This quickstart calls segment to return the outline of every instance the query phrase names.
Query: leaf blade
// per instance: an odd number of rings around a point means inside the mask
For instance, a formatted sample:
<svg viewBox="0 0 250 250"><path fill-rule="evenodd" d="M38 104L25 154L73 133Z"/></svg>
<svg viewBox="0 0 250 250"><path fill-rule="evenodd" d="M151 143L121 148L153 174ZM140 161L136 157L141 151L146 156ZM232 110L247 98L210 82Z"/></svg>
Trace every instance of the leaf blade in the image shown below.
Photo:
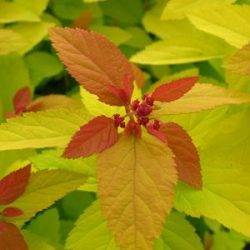
<svg viewBox="0 0 250 250"><path fill-rule="evenodd" d="M98 179L99 187L98 187L102 210L108 221L109 228L111 228L121 248L126 249L129 247L132 249L138 248L151 249L153 239L159 236L163 227L165 216L171 211L171 201L173 197L173 187L177 179L174 164L171 153L165 145L150 135L145 134L141 139L136 139L132 136L123 135L120 139L114 146L100 154L98 161ZM161 161L161 169L155 169Z"/></svg>
<svg viewBox="0 0 250 250"><path fill-rule="evenodd" d="M94 32L90 32L79 29L68 29L56 28L51 30L50 34L54 47L58 52L61 59L67 67L71 75L91 93L97 95L100 100L108 104L120 106L128 103L131 97L133 89L133 74L130 63L116 47L108 40L105 37ZM126 77L129 79L126 83L124 82Z"/></svg>
<svg viewBox="0 0 250 250"><path fill-rule="evenodd" d="M98 116L86 124L81 127L79 131L74 134L63 154L64 157L69 158L73 158L84 157L89 156L95 153L99 153L106 149L110 147L117 142L118 138L118 133L113 119L103 116Z"/></svg>

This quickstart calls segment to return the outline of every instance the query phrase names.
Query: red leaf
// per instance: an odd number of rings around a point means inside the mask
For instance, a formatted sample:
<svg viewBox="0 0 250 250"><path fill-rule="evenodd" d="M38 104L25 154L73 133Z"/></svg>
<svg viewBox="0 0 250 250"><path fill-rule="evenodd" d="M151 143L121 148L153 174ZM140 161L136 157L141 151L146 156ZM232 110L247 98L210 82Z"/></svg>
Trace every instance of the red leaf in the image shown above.
<svg viewBox="0 0 250 250"><path fill-rule="evenodd" d="M4 209L1 213L2 216L9 217L17 217L23 215L23 211L21 209L14 207L8 207Z"/></svg>
<svg viewBox="0 0 250 250"><path fill-rule="evenodd" d="M85 157L95 153L98 153L110 147L115 143L116 143L118 139L118 135L117 128L113 119L103 116L98 116L85 125L80 128L80 129L72 138L63 155L68 158L72 158Z"/></svg>
<svg viewBox="0 0 250 250"><path fill-rule="evenodd" d="M195 84L198 80L198 77L188 77L190 78L185 78L170 82L162 85L155 89L152 95L153 99L157 101L166 102L170 102L176 100L180 98L190 90Z"/></svg>
<svg viewBox="0 0 250 250"><path fill-rule="evenodd" d="M24 193L25 190L29 180L31 168L31 166L29 165L12 173L3 178L0 182L0 205L5 205L9 204L15 200Z"/></svg>
<svg viewBox="0 0 250 250"><path fill-rule="evenodd" d="M16 93L13 99L13 104L15 111L16 114L20 114L24 112L26 109L26 108L30 103L32 98L30 89L29 87L25 87L20 89L16 92Z"/></svg>
<svg viewBox="0 0 250 250"><path fill-rule="evenodd" d="M77 29L65 28L53 28L50 32L51 40L52 38L53 45L58 52L60 58L66 66L70 74L91 93L97 95L102 102L113 105L122 106L128 104L130 101L133 89L133 80L134 80L132 68L130 63L115 45L103 36L95 32L76 28ZM127 84L126 79L130 79ZM126 97L124 101L124 93Z"/></svg>
<svg viewBox="0 0 250 250"><path fill-rule="evenodd" d="M155 130L152 128L148 128L148 131L162 141L166 143L170 147L173 152L175 156L176 165L179 177L182 181L198 189L202 188L202 181L199 156L196 148L192 141L191 137L187 133L182 127L175 123L171 122L172 123L168 123L162 124L159 131Z"/></svg>
<svg viewBox="0 0 250 250"><path fill-rule="evenodd" d="M28 250L28 247L22 235L21 235L20 231L14 224L1 221L0 224L0 249L3 250Z"/></svg>

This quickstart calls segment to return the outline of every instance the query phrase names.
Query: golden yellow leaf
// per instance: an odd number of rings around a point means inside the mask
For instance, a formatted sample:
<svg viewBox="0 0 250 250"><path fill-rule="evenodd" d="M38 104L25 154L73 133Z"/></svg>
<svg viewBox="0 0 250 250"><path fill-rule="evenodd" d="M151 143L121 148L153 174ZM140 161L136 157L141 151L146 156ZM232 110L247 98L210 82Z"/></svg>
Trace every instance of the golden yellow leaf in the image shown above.
<svg viewBox="0 0 250 250"><path fill-rule="evenodd" d="M238 92L230 90L217 86L210 84L196 84L192 89L181 98L171 102L162 103L158 102L157 104L159 108L152 113L152 117L159 119L160 118L165 115L176 114L180 114L198 112L204 110L208 110L217 107L225 105L250 103L250 95L248 94Z"/></svg>
<svg viewBox="0 0 250 250"><path fill-rule="evenodd" d="M139 249L148 250L152 249L152 241L159 236L162 230L165 219L172 207L174 186L177 181L177 175L172 152L160 141L148 134L144 134L139 139L132 136L122 135L114 146L103 152L99 155L98 162L98 174L99 192L102 211L108 221L108 225L113 232L117 242L120 247L127 250Z"/></svg>

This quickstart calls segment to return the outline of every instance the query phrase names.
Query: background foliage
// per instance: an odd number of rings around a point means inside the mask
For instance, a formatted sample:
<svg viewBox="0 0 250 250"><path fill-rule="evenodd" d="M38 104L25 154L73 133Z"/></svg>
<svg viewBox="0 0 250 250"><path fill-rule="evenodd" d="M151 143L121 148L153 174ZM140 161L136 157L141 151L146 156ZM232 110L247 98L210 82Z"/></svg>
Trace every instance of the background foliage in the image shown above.
<svg viewBox="0 0 250 250"><path fill-rule="evenodd" d="M12 99L16 91L24 86L31 87L34 98L54 93L70 96L78 100L82 99L88 111L95 116L101 108L108 114L113 113L107 107L95 106L95 100L81 89L81 97L78 85L65 70L51 46L48 36L49 28L55 26L67 26L93 29L107 36L135 63L142 69L145 82L144 91L150 89L155 82L163 82L187 76L199 75L202 82L207 82L233 90L250 93L250 54L249 50L250 36L250 1L246 0L108 0L99 1L95 0L0 0L0 121L4 123L6 112L13 110ZM165 229L161 236L154 244L154 249L191 250L207 249L220 250L226 249L239 250L245 248L250 235L250 174L249 170L250 152L249 108L246 104L238 107L228 106L195 114L169 115L163 119L179 122L189 133L200 152L204 186L203 190L194 192L181 182L176 189L175 208L166 222ZM48 147L61 146L62 142L66 143L79 125L86 121L88 116L84 110L78 108L73 114L63 108L60 112L49 111L36 120L30 115L27 119L10 122L7 128L2 125L0 129L0 149L5 151L0 151L0 177L31 162L35 170L54 169L69 170L73 173L81 173L87 175L86 182L79 183L79 177L73 177L75 187L80 186L77 191L71 192L52 205L52 201L57 200L74 188L60 182L57 187L61 194L56 199L50 197L51 187L47 187L47 196L43 197L45 203L34 209L30 204L37 202L37 194L20 201L31 212L23 225L23 232L31 250L70 249L117 249L113 238L100 212L96 197L95 158L68 160L60 158L61 149L52 149ZM43 150L28 149L47 147ZM66 178L54 175L54 179ZM37 127L38 122L43 125Z"/></svg>

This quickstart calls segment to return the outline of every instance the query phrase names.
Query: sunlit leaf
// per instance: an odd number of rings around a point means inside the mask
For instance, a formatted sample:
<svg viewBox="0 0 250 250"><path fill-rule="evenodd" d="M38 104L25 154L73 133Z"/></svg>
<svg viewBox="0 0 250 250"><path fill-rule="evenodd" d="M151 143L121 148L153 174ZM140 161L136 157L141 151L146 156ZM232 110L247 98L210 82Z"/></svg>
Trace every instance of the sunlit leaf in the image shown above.
<svg viewBox="0 0 250 250"><path fill-rule="evenodd" d="M207 8L200 9L196 11L193 11L188 14L188 17L193 24L199 29L219 37L223 39L233 46L240 48L250 42L250 30L249 26L250 16L250 5L235 5L221 4L221 3L217 5L212 5Z"/></svg>
<svg viewBox="0 0 250 250"><path fill-rule="evenodd" d="M79 29L68 29L56 28L51 30L51 37L54 46L58 52L61 59L67 67L71 75L75 77L77 81L85 87L89 92L98 96L100 100L108 104L122 106L129 102L133 89L132 83L133 81L133 75L131 65L119 50L108 40L100 34Z"/></svg>
<svg viewBox="0 0 250 250"><path fill-rule="evenodd" d="M173 187L177 180L175 165L171 151L161 142L150 135L145 134L140 138L134 138L134 136L123 135L115 145L101 153L98 160L98 188L102 211L107 219L109 227L113 232L118 243L123 248L129 248L134 249L138 248L147 249L151 249L153 240L161 234L166 216L171 210L173 195Z"/></svg>
<svg viewBox="0 0 250 250"><path fill-rule="evenodd" d="M25 148L38 148L49 147L62 146L66 145L70 138L79 128L84 123L89 120L90 116L82 107L81 109L52 109L47 111L34 113L27 113L20 117L9 119L7 123L0 124L0 150L24 149Z"/></svg>
<svg viewBox="0 0 250 250"><path fill-rule="evenodd" d="M197 83L188 93L181 98L175 101L167 103L157 103L160 109L153 111L152 116L160 118L162 116L169 114L180 114L197 112L214 108L219 107L225 105L250 103L250 95L230 90L217 86L210 84L199 84Z"/></svg>

